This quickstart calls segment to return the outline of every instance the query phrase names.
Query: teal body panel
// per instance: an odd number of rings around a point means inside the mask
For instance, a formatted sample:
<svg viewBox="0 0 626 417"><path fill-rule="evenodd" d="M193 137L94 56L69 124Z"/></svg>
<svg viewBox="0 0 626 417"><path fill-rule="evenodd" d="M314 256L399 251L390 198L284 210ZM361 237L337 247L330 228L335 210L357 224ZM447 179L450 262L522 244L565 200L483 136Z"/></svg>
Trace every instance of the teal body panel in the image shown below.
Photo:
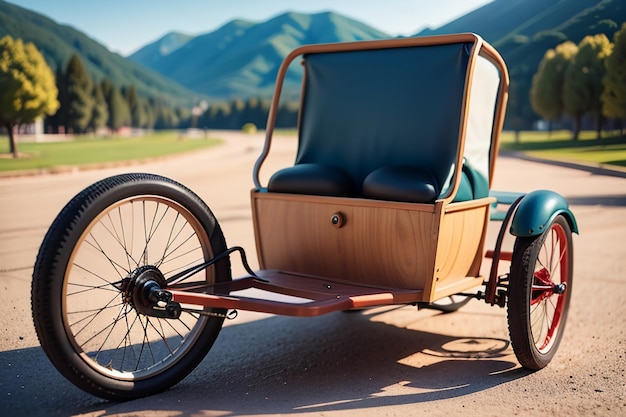
<svg viewBox="0 0 626 417"><path fill-rule="evenodd" d="M511 224L510 233L518 237L528 237L542 234L552 222L557 215L562 214L567 220L573 233L578 233L578 227L574 215L570 210L567 202L564 197L555 192L547 190L538 190L531 192L524 196L515 213Z"/></svg>

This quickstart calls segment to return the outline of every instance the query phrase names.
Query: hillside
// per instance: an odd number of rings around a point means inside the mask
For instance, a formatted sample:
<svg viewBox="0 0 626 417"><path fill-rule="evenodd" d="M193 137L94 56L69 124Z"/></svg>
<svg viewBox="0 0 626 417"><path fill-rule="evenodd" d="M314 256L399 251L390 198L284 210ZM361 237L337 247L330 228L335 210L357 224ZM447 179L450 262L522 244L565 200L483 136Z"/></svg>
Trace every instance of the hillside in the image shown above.
<svg viewBox="0 0 626 417"><path fill-rule="evenodd" d="M110 79L118 87L134 85L140 95L160 99L172 104L185 105L193 103L197 95L173 81L147 68L110 51L105 47L79 31L65 25L61 25L42 15L0 0L0 37L7 35L34 43L43 55L51 68L56 72L57 68L65 68L73 53L78 54L93 80L100 81L105 78Z"/></svg>
<svg viewBox="0 0 626 417"><path fill-rule="evenodd" d="M283 58L293 49L304 44L389 38L389 35L359 22L332 12L309 14L291 12L283 14L264 22L256 23L240 20L232 21L213 32L200 35L181 44L177 50L161 52L162 45L169 39L169 35L131 55L129 59L149 67L191 89L213 97L230 98L234 97L267 96L272 94L276 75ZM295 79L300 70L298 65L292 75ZM290 86L296 88L295 82Z"/></svg>
<svg viewBox="0 0 626 417"><path fill-rule="evenodd" d="M0 0L0 36L7 34L35 43L52 67L64 66L73 52L79 54L92 77L97 80L107 77L119 86L134 84L140 95L163 98L174 104L189 103L198 98L220 100L258 96L266 98L272 96L277 70L284 57L293 49L304 44L391 38L391 36L353 19L331 12L312 14L288 12L262 22L234 20L214 31L195 36L173 32L142 48L127 58L119 56L75 29L57 23L43 16ZM587 34L604 33L610 38L626 19L626 0L495 0L438 28L423 30L413 36L420 36L475 31L498 49L507 63L511 77L511 101L516 105L509 107L508 114L520 119L528 126L534 117L528 98L532 78L546 50L568 39L577 43ZM284 90L288 99L298 95L301 66L295 62L288 75Z"/></svg>
<svg viewBox="0 0 626 417"><path fill-rule="evenodd" d="M276 72L281 61L289 51L301 44L389 38L389 35L356 21L332 12L310 15L292 12L283 14L264 22L254 23L237 19L212 32L181 40L174 34L170 34L132 54L129 59L142 64L176 81L190 89L215 98L262 96L268 97L272 94ZM436 29L426 29L413 36L419 36L465 32L476 32L498 49L507 63L515 88L522 92L519 98L526 114L529 106L527 94L532 77L546 50L568 39L577 43L587 34L604 33L611 39L614 32L626 19L626 3L622 0L496 0ZM297 95L300 66L294 66L285 88L288 95Z"/></svg>
<svg viewBox="0 0 626 417"><path fill-rule="evenodd" d="M507 64L511 80L510 98L505 127L512 128L510 120L517 120L517 129L520 125L529 128L536 117L530 107L529 94L533 77L546 51L567 40L579 43L586 35L604 33L612 42L614 33L626 20L626 2L622 0L496 0L476 10L436 29L425 29L414 36L419 36L471 31L479 34L498 49Z"/></svg>
<svg viewBox="0 0 626 417"><path fill-rule="evenodd" d="M498 49L511 68L523 62L528 65L535 68L547 49L555 46L567 38L577 43L587 34L604 33L611 38L614 32L626 19L626 3L622 0L496 0L436 29L425 29L414 36L444 34L471 31L479 34ZM598 24L609 20L615 22L616 26Z"/></svg>

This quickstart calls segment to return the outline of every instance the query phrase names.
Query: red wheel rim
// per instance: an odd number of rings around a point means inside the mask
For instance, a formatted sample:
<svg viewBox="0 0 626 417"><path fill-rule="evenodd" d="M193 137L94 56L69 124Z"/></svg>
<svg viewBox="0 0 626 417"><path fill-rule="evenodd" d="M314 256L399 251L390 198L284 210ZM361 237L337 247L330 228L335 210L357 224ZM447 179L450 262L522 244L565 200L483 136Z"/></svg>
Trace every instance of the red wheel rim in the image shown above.
<svg viewBox="0 0 626 417"><path fill-rule="evenodd" d="M568 242L565 230L562 225L555 223L551 227L542 246L539 251L535 265L535 269L530 297L530 321L533 340L537 349L542 353L549 352L558 333L566 300L569 271L569 251Z"/></svg>

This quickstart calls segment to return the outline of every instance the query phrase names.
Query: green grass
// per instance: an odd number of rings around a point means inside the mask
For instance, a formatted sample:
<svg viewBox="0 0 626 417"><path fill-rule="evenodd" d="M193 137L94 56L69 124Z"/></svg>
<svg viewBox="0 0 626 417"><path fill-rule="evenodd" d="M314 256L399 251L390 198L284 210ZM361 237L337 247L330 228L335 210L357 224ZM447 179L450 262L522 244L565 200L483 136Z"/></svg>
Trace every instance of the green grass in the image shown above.
<svg viewBox="0 0 626 417"><path fill-rule="evenodd" d="M21 156L17 159L11 159L9 152L8 136L0 137L0 171L31 170L53 170L68 166L74 167L97 166L135 160L146 160L162 157L173 154L192 151L212 146L221 142L217 139L211 138L191 139L179 136L177 131L166 131L131 137L80 137L72 141L64 142L52 142L18 143L18 151Z"/></svg>
<svg viewBox="0 0 626 417"><path fill-rule="evenodd" d="M596 139L596 133L592 131L582 131L579 140L573 141L570 131L541 132L533 131L521 132L519 143L514 142L514 132L503 132L501 143L501 149L520 151L534 157L570 162L577 162L591 164L610 165L622 167L626 167L626 139L621 137L616 133L604 133L602 139Z"/></svg>
<svg viewBox="0 0 626 417"><path fill-rule="evenodd" d="M0 171L37 170L58 170L68 167L103 166L110 163L120 163L133 160L147 160L173 154L191 151L216 145L220 140L212 138L180 138L178 132L168 131L148 134L136 137L109 137L105 138L81 137L69 142L19 143L18 150L22 156L18 159L10 159L8 138L0 136ZM513 132L502 132L501 149L520 151L535 157L563 161L626 167L626 140L618 135L605 133L606 137L599 140L595 139L595 132L587 131L582 132L578 141L571 140L571 131L544 132L530 131L521 132L519 144L515 142ZM275 132L279 134L296 134L295 130L286 129Z"/></svg>

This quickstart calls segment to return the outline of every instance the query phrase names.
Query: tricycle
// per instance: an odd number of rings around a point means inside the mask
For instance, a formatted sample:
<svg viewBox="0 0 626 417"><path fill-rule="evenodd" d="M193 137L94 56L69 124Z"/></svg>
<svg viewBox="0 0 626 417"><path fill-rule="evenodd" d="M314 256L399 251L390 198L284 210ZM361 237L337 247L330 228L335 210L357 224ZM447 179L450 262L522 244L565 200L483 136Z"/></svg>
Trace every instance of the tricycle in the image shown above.
<svg viewBox="0 0 626 417"><path fill-rule="evenodd" d="M280 68L267 123L265 145L252 171L251 207L259 270L251 270L242 247L228 247L216 216L200 197L183 185L165 177L146 173L129 173L103 179L81 191L61 211L45 235L34 266L32 289L33 319L42 348L56 368L75 385L92 394L111 400L125 400L155 394L181 381L201 362L212 346L225 320L240 310L304 317L390 305L411 305L454 312L472 298L506 308L511 344L520 365L533 371L543 368L552 360L562 338L571 299L573 267L572 233L579 230L565 198L550 190L540 190L521 195L491 191L506 105L509 80L505 63L496 50L476 34L462 34L300 46L288 55ZM259 173L270 152L282 88L292 62L299 57L303 66L298 124L298 145L294 164L274 172L262 185ZM493 250L484 250L488 224L502 221ZM233 280L230 257L237 252L247 274ZM505 250L502 243L508 232L515 240L512 250ZM490 274L481 274L482 259L491 258ZM497 273L501 261L510 262L509 273Z"/></svg>

